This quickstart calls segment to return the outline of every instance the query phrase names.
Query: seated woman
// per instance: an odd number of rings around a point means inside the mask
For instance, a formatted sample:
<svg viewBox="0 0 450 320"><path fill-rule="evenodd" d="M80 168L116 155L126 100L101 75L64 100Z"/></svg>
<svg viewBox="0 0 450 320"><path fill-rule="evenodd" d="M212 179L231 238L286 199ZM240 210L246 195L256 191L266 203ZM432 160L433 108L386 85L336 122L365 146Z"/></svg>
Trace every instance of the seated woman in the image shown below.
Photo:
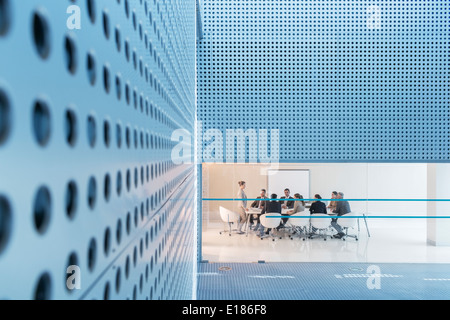
<svg viewBox="0 0 450 320"><path fill-rule="evenodd" d="M327 214L327 208L325 203L321 201L322 197L318 194L315 194L314 199L315 197L316 201L312 203L312 204L309 210L311 215L314 214ZM314 234L317 230L316 228L312 227L312 234Z"/></svg>
<svg viewBox="0 0 450 320"><path fill-rule="evenodd" d="M315 214L319 213L323 214L327 214L327 209L325 203L321 201L322 197L318 194L315 194L314 198L317 200L313 202L309 210L310 212L310 214Z"/></svg>
<svg viewBox="0 0 450 320"><path fill-rule="evenodd" d="M267 212L268 213L277 213L281 214L282 210L280 202L276 200L277 198L277 194L272 194L271 196L271 200L266 202L261 212L261 216ZM259 226L260 236L261 238L264 237L264 227L262 224ZM266 231L266 235L270 233L270 228Z"/></svg>
<svg viewBox="0 0 450 320"><path fill-rule="evenodd" d="M301 212L305 210L305 203L304 201L296 200L294 204L294 205L293 209L287 211L286 215L290 215ZM294 196L295 199L304 199L303 196L298 193L297 192ZM286 219L286 221L287 223L288 219Z"/></svg>
<svg viewBox="0 0 450 320"><path fill-rule="evenodd" d="M292 202L294 202L294 207L290 210L287 211L285 215L291 215L296 213L301 212L305 210L305 203L304 201L296 200ZM278 230L283 227L284 227L289 218L282 218L281 221L282 221L280 225L277 229ZM298 193L297 192L294 196L295 199L304 199L303 196Z"/></svg>

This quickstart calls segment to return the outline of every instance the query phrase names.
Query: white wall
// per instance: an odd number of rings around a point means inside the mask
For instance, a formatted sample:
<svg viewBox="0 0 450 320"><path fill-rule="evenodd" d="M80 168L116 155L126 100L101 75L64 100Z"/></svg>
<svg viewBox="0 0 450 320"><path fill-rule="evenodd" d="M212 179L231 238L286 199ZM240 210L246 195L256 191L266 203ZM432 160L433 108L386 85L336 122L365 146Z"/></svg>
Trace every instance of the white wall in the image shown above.
<svg viewBox="0 0 450 320"><path fill-rule="evenodd" d="M370 199L427 199L427 164L369 164L368 171L368 195ZM381 202L371 201L368 204L368 211L372 213L376 213L380 215L419 215L426 216L427 208L427 203L424 201L406 201L402 202L396 201L385 201Z"/></svg>
<svg viewBox="0 0 450 320"><path fill-rule="evenodd" d="M450 201L440 201L436 202L430 201L427 206L429 219L427 219L427 239L430 244L438 246L441 245L450 246L450 219L437 219L433 217L446 216L450 216ZM450 164L428 164L428 199L450 199L450 194L449 182L450 180Z"/></svg>
<svg viewBox="0 0 450 320"><path fill-rule="evenodd" d="M311 198L318 192L324 199L330 199L332 191L342 191L347 199L427 199L427 164L378 164L356 163L322 163L320 164L280 164L279 169L309 169L311 173L310 195L303 196ZM263 173L270 167L262 164L203 164L203 198L235 198L238 191L237 181L244 180L247 186L245 191L248 198L256 198L261 188L267 188L267 176ZM352 211L361 212L367 212L371 215L426 215L426 202L407 201L403 202L389 201L380 202L350 201ZM217 209L221 205L233 210L236 206L234 202L226 201L203 201L203 219L209 221L220 221ZM283 190L278 190L278 196L283 196ZM297 191L291 189L291 196Z"/></svg>

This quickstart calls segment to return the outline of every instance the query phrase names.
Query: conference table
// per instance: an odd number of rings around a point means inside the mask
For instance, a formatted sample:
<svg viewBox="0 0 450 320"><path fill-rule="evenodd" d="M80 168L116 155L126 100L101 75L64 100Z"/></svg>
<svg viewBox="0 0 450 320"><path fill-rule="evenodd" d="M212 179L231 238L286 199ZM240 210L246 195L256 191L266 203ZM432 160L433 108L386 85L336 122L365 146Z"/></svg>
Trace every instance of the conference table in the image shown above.
<svg viewBox="0 0 450 320"><path fill-rule="evenodd" d="M261 214L262 209L250 207L248 211L246 211L247 216L246 227L246 236L248 236L249 225L250 217L253 214ZM368 226L366 219L366 215L364 213L363 216L367 232L370 238L370 234ZM282 209L281 215L286 215L288 211L293 209L289 209L285 208L287 209ZM336 213L331 212L326 213L331 217L336 217ZM359 217L357 221L358 225L358 231L360 230L359 221ZM309 214L309 210L304 210L305 214Z"/></svg>

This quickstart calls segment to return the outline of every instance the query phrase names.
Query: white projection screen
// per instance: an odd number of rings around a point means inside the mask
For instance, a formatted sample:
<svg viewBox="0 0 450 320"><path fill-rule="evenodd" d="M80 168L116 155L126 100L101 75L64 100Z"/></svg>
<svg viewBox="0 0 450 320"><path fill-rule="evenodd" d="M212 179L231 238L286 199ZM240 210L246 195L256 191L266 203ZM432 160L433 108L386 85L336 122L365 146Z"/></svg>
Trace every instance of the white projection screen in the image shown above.
<svg viewBox="0 0 450 320"><path fill-rule="evenodd" d="M295 193L299 193L306 199L310 199L310 170L268 170L268 198L273 193L277 194L278 198L284 196L284 189L288 188L290 191L290 195L293 197Z"/></svg>

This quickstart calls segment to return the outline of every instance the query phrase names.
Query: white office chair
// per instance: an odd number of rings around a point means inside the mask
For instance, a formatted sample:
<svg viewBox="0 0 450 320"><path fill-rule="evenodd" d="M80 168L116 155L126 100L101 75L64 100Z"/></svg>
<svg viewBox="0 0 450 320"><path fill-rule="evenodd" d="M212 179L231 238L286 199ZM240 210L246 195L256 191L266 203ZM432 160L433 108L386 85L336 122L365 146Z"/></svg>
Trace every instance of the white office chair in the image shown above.
<svg viewBox="0 0 450 320"><path fill-rule="evenodd" d="M240 217L240 215L239 214L221 206L220 205L219 210L222 221L226 223L228 226L229 230L226 230L220 231L220 234L227 232L229 233L229 236L231 236L231 231L232 231L231 227L233 223L237 223L239 221Z"/></svg>
<svg viewBox="0 0 450 320"><path fill-rule="evenodd" d="M300 238L303 234L303 241L305 241L308 234L308 232L310 225L310 219L309 215L310 214L305 211L302 212L296 213L290 216L290 217L287 223L294 233L290 236L291 240L294 239L294 235L298 235Z"/></svg>
<svg viewBox="0 0 450 320"><path fill-rule="evenodd" d="M358 235L352 234L348 234L348 230L351 228L354 229L357 223L357 215L355 212L351 212L344 215L345 216L340 216L338 219L338 223L345 231L345 235L341 239L345 241L347 237L355 238L356 241L358 241Z"/></svg>
<svg viewBox="0 0 450 320"><path fill-rule="evenodd" d="M269 234L270 238L271 236L273 241L275 241L276 236L274 234L274 229L279 226L279 225L281 221L281 214L279 213L266 213L260 216L260 222L263 227L267 228L271 228L271 232ZM272 217L277 217L275 218L268 218L269 216ZM260 239L263 240L263 238Z"/></svg>
<svg viewBox="0 0 450 320"><path fill-rule="evenodd" d="M328 236L329 236L327 231L330 226L331 222L331 217L327 214L315 214L311 215L311 226L317 229L318 234L312 235L309 236L309 240L310 239L317 237L322 237L324 241L326 241Z"/></svg>

